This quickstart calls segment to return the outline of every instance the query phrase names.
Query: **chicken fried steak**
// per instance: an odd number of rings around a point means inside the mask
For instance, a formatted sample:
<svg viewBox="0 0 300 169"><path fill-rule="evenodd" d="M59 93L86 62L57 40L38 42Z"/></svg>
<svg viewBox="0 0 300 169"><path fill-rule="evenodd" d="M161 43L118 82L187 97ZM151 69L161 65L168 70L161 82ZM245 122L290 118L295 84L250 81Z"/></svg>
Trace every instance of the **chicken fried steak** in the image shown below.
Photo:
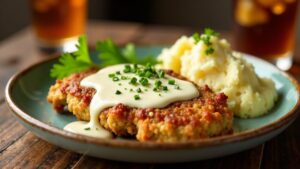
<svg viewBox="0 0 300 169"><path fill-rule="evenodd" d="M177 101L163 108L148 108L144 109L140 108L130 107L120 103L112 107L106 109L100 113L99 118L100 124L106 129L118 136L136 136L137 140L142 141L171 142L179 142L198 139L205 138L227 134L232 132L233 113L227 108L227 96L222 93L216 94L213 93L207 85L203 87L197 87L199 92L199 96L193 99L185 101ZM76 116L79 120L86 121L90 120L89 106L92 98L96 91L92 88L88 88L80 86L80 81L87 76L98 71L95 69L91 69L80 73L75 73L61 80L57 80L55 84L50 88L47 100L54 105L53 106L57 112L63 112L65 107ZM165 71L168 75L181 79L185 79L177 74L169 71Z"/></svg>

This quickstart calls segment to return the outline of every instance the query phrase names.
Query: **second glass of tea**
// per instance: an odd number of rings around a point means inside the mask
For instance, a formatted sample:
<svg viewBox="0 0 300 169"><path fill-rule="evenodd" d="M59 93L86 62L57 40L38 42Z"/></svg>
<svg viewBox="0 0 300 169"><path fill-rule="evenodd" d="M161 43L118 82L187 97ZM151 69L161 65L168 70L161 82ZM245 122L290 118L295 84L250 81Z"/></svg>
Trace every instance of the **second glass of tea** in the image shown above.
<svg viewBox="0 0 300 169"><path fill-rule="evenodd" d="M233 5L235 25L234 29L233 48L236 50L254 55L273 62L277 67L283 70L287 70L291 67L296 33L296 20L297 16L298 0L233 0Z"/></svg>
<svg viewBox="0 0 300 169"><path fill-rule="evenodd" d="M75 50L75 45L79 36L85 33L86 15L86 8L87 0L30 0L30 6L32 14L33 29L36 35L38 47L44 52L48 53L65 52L71 52Z"/></svg>

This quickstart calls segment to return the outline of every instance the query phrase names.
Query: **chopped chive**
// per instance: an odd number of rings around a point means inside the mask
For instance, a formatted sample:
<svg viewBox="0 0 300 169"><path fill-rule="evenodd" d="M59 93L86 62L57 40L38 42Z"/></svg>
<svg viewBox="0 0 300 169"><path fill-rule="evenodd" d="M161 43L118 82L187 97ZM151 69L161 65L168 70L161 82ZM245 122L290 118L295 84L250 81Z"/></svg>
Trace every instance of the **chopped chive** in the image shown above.
<svg viewBox="0 0 300 169"><path fill-rule="evenodd" d="M162 96L160 92L158 95L161 96Z"/></svg>
<svg viewBox="0 0 300 169"><path fill-rule="evenodd" d="M148 79L145 78L141 78L139 81L139 83L143 86L147 86L149 84Z"/></svg>
<svg viewBox="0 0 300 169"><path fill-rule="evenodd" d="M122 92L118 90L114 93L117 95L123 94L122 93Z"/></svg>
<svg viewBox="0 0 300 169"><path fill-rule="evenodd" d="M163 86L163 88L161 88L165 91L168 91L168 87L167 86Z"/></svg>
<svg viewBox="0 0 300 169"><path fill-rule="evenodd" d="M139 88L137 88L136 91L137 93L141 93L143 91Z"/></svg>
<svg viewBox="0 0 300 169"><path fill-rule="evenodd" d="M129 82L129 84L131 84L135 85L137 82L137 78L133 77L132 77Z"/></svg>
<svg viewBox="0 0 300 169"><path fill-rule="evenodd" d="M134 99L136 100L140 100L140 96L138 95L134 95Z"/></svg>
<svg viewBox="0 0 300 169"><path fill-rule="evenodd" d="M170 85L174 85L175 84L175 80L171 79L169 80L168 81L169 86Z"/></svg>
<svg viewBox="0 0 300 169"><path fill-rule="evenodd" d="M90 127L86 127L88 128L84 128L84 130L90 130Z"/></svg>
<svg viewBox="0 0 300 169"><path fill-rule="evenodd" d="M159 80L156 80L155 83L155 87L159 88L162 84L163 83Z"/></svg>
<svg viewBox="0 0 300 169"><path fill-rule="evenodd" d="M153 73L149 71L146 71L145 75L144 76L148 78L152 77Z"/></svg>
<svg viewBox="0 0 300 169"><path fill-rule="evenodd" d="M157 73L158 77L160 78L164 78L165 74L166 73L162 70L159 70Z"/></svg>
<svg viewBox="0 0 300 169"><path fill-rule="evenodd" d="M211 46L209 47L205 50L205 54L208 55L215 53L214 52L214 50Z"/></svg>
<svg viewBox="0 0 300 169"><path fill-rule="evenodd" d="M117 84L120 86L122 86L122 84L120 83Z"/></svg>
<svg viewBox="0 0 300 169"><path fill-rule="evenodd" d="M200 36L199 33L195 33L193 34L193 38L195 42L196 45L200 40Z"/></svg>
<svg viewBox="0 0 300 169"><path fill-rule="evenodd" d="M130 92L133 92L133 89L131 87Z"/></svg>
<svg viewBox="0 0 300 169"><path fill-rule="evenodd" d="M117 71L116 74L119 75L121 74L120 71Z"/></svg>
<svg viewBox="0 0 300 169"><path fill-rule="evenodd" d="M112 73L107 76L111 78L115 77L115 75L116 74Z"/></svg>
<svg viewBox="0 0 300 169"><path fill-rule="evenodd" d="M153 91L158 92L159 90L159 88L155 87L154 86Z"/></svg>
<svg viewBox="0 0 300 169"><path fill-rule="evenodd" d="M145 75L145 71L139 70L138 69L137 74L139 77L144 77Z"/></svg>
<svg viewBox="0 0 300 169"><path fill-rule="evenodd" d="M125 67L123 71L125 73L130 73L131 71L131 66L129 65L125 65Z"/></svg>
<svg viewBox="0 0 300 169"><path fill-rule="evenodd" d="M113 79L111 80L115 81L119 81L119 78L117 77L113 77Z"/></svg>
<svg viewBox="0 0 300 169"><path fill-rule="evenodd" d="M126 80L128 78L125 76L121 76L122 81L123 80Z"/></svg>
<svg viewBox="0 0 300 169"><path fill-rule="evenodd" d="M180 89L179 85L175 85L175 89L180 90Z"/></svg>

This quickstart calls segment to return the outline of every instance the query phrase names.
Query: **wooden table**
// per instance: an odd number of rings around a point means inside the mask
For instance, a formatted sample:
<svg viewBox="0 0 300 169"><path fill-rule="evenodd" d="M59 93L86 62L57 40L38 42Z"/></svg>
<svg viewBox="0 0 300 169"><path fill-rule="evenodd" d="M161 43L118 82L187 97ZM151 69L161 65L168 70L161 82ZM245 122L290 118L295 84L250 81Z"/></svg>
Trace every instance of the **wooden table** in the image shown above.
<svg viewBox="0 0 300 169"><path fill-rule="evenodd" d="M0 141L0 168L103 168L107 169L130 168L195 168L210 169L219 168L242 169L256 169L260 168L269 169L275 169L280 168L285 169L300 168L300 120L299 118L285 131L275 138L267 142L252 149L236 154L220 158L197 162L173 164L141 164L121 162L95 158L75 153L58 147L38 138L29 131L19 124L9 111L6 105L4 97L4 88L7 81L11 75L33 63L46 58L35 47L33 35L30 28L26 28L0 43ZM134 23L106 22L89 22L87 30L90 44L94 44L96 40L110 37L120 45L130 42L142 45L161 44L171 44L183 34L191 34L195 31L191 29L173 27L153 26L148 26ZM290 72L300 81L300 64L294 64Z"/></svg>

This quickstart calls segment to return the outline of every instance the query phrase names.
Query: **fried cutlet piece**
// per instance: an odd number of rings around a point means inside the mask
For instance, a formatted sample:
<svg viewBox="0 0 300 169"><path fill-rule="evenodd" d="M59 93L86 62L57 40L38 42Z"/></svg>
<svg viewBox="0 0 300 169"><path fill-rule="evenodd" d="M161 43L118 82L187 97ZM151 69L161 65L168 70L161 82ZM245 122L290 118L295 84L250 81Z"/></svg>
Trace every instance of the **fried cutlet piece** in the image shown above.
<svg viewBox="0 0 300 169"><path fill-rule="evenodd" d="M227 96L222 93L216 94L213 93L207 85L203 87L198 87L199 93L200 93L198 97L191 100L175 102L163 108L151 108L145 109L130 107L120 103L110 108L105 109L100 113L99 118L100 124L106 129L119 136L136 136L137 140L142 141L171 142L184 141L223 135L232 132L233 113L227 108ZM80 82L83 78L97 71L95 68L87 71L73 74L61 80L57 80L55 84L49 88L48 101L53 104L56 111L61 112L67 105L68 110L74 114L78 119L78 120L89 121L90 117L89 110L89 105L92 98L96 91L92 88L81 87ZM170 71L165 71L170 75L183 80L184 78Z"/></svg>

